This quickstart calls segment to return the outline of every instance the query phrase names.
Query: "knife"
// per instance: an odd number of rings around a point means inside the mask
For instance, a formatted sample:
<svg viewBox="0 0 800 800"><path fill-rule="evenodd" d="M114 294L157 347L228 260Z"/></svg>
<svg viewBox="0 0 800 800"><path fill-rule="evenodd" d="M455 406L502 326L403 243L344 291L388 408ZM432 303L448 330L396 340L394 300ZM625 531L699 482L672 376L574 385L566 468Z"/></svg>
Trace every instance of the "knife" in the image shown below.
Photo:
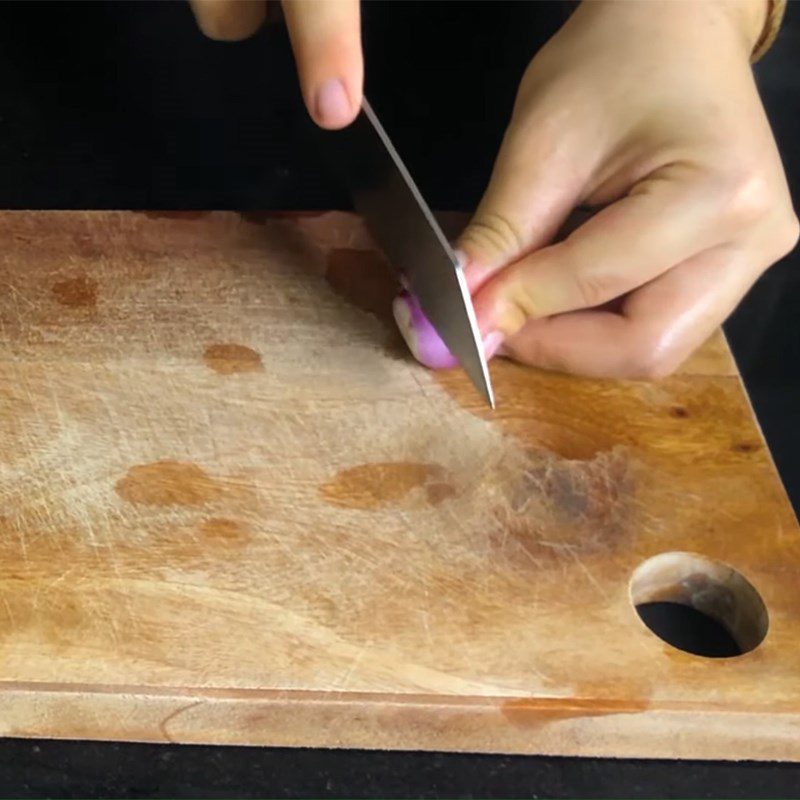
<svg viewBox="0 0 800 800"><path fill-rule="evenodd" d="M431 324L489 405L494 409L494 395L473 306L463 273L454 253L371 106L365 98L360 113L354 122L343 130L324 133L330 144L335 167L348 185L355 209L364 218L368 228L394 267L399 270Z"/></svg>

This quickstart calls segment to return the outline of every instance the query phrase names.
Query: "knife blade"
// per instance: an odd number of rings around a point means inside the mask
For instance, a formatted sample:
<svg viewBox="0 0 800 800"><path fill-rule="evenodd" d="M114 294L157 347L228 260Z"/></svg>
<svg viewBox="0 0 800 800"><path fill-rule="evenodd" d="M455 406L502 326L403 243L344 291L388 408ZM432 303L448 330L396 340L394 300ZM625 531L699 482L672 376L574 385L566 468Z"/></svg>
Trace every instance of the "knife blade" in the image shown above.
<svg viewBox="0 0 800 800"><path fill-rule="evenodd" d="M462 270L452 249L366 97L359 115L351 125L339 131L326 133L337 170L348 186L355 209L364 218L368 228L394 267L401 273L431 324L489 405L494 408L494 397L490 377L472 302Z"/></svg>

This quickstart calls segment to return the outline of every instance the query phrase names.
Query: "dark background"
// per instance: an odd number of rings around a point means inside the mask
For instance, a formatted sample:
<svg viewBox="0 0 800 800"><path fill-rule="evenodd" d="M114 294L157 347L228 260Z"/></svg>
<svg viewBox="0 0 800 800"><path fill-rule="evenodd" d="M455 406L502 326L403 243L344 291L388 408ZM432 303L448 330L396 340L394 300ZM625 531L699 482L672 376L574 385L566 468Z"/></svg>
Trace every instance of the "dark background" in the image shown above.
<svg viewBox="0 0 800 800"><path fill-rule="evenodd" d="M284 29L271 25L246 43L220 44L203 39L183 2L0 3L0 208L308 209L347 208L348 202L310 143ZM402 797L496 796L501 797L800 797L800 767L791 765L628 761L403 753L374 753L7 740L0 742L0 796L15 797ZM365 2L364 21L368 94L433 208L472 210L483 191L523 68L564 17L563 4L541 2ZM800 259L796 252L763 276L726 327L755 408L796 509L800 503ZM778 43L756 71L783 155L797 205L800 171L800 5L792 2Z"/></svg>

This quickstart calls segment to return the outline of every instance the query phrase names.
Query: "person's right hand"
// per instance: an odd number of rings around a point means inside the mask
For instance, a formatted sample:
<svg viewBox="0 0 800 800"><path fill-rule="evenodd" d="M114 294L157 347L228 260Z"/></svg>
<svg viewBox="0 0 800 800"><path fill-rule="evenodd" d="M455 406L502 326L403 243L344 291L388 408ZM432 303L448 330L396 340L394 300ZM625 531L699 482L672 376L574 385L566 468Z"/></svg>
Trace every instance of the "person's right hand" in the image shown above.
<svg viewBox="0 0 800 800"><path fill-rule="evenodd" d="M363 89L363 59L361 46L359 0L282 0L282 6L293 49L303 96L310 115L317 124L326 129L338 129L346 126L354 120L361 106ZM188 0L198 25L204 34L215 40L234 41L248 38L258 30L266 17L266 0Z"/></svg>

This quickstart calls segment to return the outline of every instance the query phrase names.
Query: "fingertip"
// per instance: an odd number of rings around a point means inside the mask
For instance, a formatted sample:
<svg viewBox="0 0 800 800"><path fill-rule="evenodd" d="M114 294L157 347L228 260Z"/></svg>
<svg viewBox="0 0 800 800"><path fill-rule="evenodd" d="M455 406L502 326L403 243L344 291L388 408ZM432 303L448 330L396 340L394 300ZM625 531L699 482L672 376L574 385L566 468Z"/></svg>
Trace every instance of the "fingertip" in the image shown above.
<svg viewBox="0 0 800 800"><path fill-rule="evenodd" d="M313 103L310 108L311 114L315 122L323 128L331 130L341 129L352 123L358 112L359 106L353 103L344 82L338 78L330 78L319 85L314 94Z"/></svg>
<svg viewBox="0 0 800 800"><path fill-rule="evenodd" d="M503 347L506 337L502 331L496 330L486 334L483 338L483 347L486 360L491 360L494 356L503 354Z"/></svg>

